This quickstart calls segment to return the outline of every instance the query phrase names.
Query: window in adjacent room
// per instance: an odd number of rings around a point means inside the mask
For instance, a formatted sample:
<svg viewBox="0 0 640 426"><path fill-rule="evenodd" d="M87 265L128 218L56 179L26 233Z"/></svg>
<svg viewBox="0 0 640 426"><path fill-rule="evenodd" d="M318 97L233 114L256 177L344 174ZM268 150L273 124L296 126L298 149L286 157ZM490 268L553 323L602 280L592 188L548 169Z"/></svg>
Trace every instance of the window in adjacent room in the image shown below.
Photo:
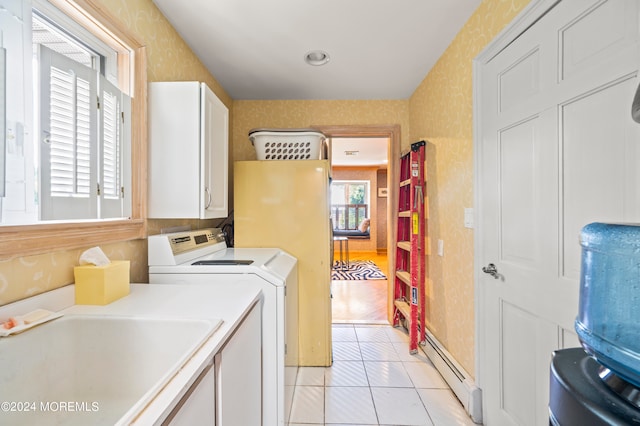
<svg viewBox="0 0 640 426"><path fill-rule="evenodd" d="M331 183L331 216L334 229L345 230L356 230L361 222L369 216L369 191L370 181L346 180L336 180Z"/></svg>

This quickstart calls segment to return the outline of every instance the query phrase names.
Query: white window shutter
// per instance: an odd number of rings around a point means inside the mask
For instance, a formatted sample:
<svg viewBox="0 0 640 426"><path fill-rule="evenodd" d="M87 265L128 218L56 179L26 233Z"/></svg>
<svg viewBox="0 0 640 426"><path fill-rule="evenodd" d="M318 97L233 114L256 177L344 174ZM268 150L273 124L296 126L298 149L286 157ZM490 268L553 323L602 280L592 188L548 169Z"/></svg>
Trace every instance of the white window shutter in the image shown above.
<svg viewBox="0 0 640 426"><path fill-rule="evenodd" d="M40 45L41 137L41 220L74 219L93 219L98 217L97 206L97 154L96 150L97 94L96 75L95 71L49 49Z"/></svg>
<svg viewBox="0 0 640 426"><path fill-rule="evenodd" d="M99 113L100 121L99 153L100 175L100 218L113 218L129 216L130 212L124 212L125 194L130 193L130 180L127 184L122 165L131 156L126 153L131 148L127 140L130 138L130 126L125 121L130 120L130 99L122 94L120 90L108 81L104 76L100 76L100 109Z"/></svg>
<svg viewBox="0 0 640 426"><path fill-rule="evenodd" d="M122 104L122 111L124 115L122 130L123 137L122 138L122 163L121 161L123 172L122 182L123 190L123 217L132 218L132 207L133 203L132 196L132 169L140 166L132 164L131 147L132 143L131 138L132 131L131 122L132 113L131 112L131 97L123 93L121 94Z"/></svg>

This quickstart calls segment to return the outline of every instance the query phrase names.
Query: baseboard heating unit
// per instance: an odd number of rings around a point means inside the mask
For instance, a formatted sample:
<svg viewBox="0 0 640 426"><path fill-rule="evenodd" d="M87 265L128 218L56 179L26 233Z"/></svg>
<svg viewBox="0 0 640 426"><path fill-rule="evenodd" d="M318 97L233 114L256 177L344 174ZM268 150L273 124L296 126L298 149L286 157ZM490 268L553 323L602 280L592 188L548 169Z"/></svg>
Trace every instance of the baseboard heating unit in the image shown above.
<svg viewBox="0 0 640 426"><path fill-rule="evenodd" d="M427 329L426 334L426 344L421 346L423 350L460 401L471 418L475 423L482 424L482 400L481 389L475 385L474 381L470 376L455 360L450 354L431 333Z"/></svg>

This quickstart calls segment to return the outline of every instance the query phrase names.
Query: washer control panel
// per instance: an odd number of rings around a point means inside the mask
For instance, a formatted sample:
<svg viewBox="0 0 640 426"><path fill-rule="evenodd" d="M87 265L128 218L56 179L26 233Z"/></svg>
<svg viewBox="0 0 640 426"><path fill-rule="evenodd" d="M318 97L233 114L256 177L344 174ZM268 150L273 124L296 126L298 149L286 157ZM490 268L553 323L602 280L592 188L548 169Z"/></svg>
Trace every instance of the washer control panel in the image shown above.
<svg viewBox="0 0 640 426"><path fill-rule="evenodd" d="M206 255L212 254L227 248L224 233L218 228L206 228L204 229L164 234L152 235L148 237L148 260L149 266L165 266L178 265Z"/></svg>
<svg viewBox="0 0 640 426"><path fill-rule="evenodd" d="M225 241L223 232L218 228L208 228L204 229L169 235L167 237L173 253L175 255L199 248L215 245Z"/></svg>

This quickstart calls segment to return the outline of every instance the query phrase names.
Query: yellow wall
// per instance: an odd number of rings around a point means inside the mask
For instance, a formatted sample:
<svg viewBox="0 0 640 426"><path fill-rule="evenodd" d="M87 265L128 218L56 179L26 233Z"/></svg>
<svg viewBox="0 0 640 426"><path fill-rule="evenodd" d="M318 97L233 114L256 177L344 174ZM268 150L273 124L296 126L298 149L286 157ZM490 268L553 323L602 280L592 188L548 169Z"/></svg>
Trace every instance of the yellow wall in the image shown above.
<svg viewBox="0 0 640 426"><path fill-rule="evenodd" d="M430 280L427 291L428 327L454 357L470 374L474 375L474 335L473 230L463 227L464 208L473 207L473 136L472 61L495 36L528 4L530 0L484 0L446 51L410 98L410 140L427 140L427 163L428 191L430 207L428 229L432 244L429 265ZM436 247L438 238L444 241L444 257L438 257Z"/></svg>
<svg viewBox="0 0 640 426"><path fill-rule="evenodd" d="M223 102L231 109L231 99L183 41L150 0L93 0L98 4L102 5L113 15L129 28L147 48L148 81L179 80L192 80L205 81ZM0 261L0 305L4 304L66 285L73 282L73 266L77 265L79 255L87 247L76 250L62 251L33 256L21 257ZM146 239L107 245L102 248L110 259L131 259L131 282L147 282L147 256ZM178 224L195 222L194 227L203 226L200 221L149 221L149 234L157 233L160 228Z"/></svg>

